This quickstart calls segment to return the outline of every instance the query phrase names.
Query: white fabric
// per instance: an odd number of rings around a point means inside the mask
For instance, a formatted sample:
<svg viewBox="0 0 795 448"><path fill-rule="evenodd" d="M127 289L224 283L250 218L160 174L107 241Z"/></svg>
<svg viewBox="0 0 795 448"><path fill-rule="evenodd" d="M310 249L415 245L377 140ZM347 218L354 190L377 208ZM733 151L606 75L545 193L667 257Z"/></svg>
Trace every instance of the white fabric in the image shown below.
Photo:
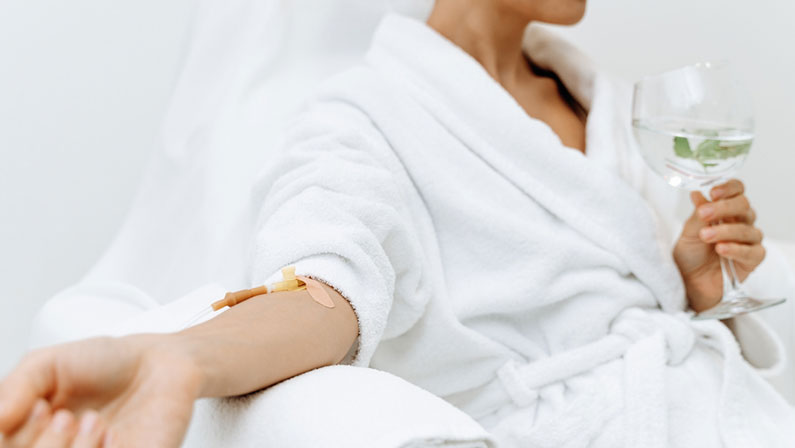
<svg viewBox="0 0 795 448"><path fill-rule="evenodd" d="M487 432L468 416L437 397L391 374L367 368L344 366L334 366L315 370L286 381L254 396L225 400L203 400L198 403L191 425L192 430L184 445L190 447L296 447L427 448L444 447L467 448L490 448L495 446Z"/></svg>
<svg viewBox="0 0 795 448"><path fill-rule="evenodd" d="M780 250L790 269L795 269L795 242L789 242L781 241L778 245L780 246Z"/></svg>
<svg viewBox="0 0 795 448"><path fill-rule="evenodd" d="M790 361L776 369L764 372L767 379L780 392L786 397L791 404L795 404L795 337L795 242L767 240L763 243L768 251L764 261L742 286L752 297L769 298L788 298L785 304L755 313L770 326L784 343L785 357Z"/></svg>
<svg viewBox="0 0 795 448"><path fill-rule="evenodd" d="M360 320L359 352L354 362L394 373L456 404L494 432L502 446L785 446L795 438L793 409L745 362L729 329L720 322L692 322L684 312L684 287L670 255L671 231L653 210L665 210L675 202L662 182L647 174L633 147L628 124L629 94L596 71L578 51L540 30L528 33L527 53L538 65L554 70L588 112L587 156L564 146L547 125L529 117L477 62L421 22L391 15L378 30L366 64L335 79L325 87L288 132L283 157L263 175L253 274L256 283L267 282L283 265L296 264L300 273L326 280L350 300ZM737 326L763 328L754 317L737 318ZM781 354L773 336L761 350ZM781 359L767 359L771 364L756 367L774 369ZM764 359L747 353L747 360Z"/></svg>
<svg viewBox="0 0 795 448"><path fill-rule="evenodd" d="M430 2L417 0L363 0L205 0L200 2L185 60L154 154L138 195L123 226L110 248L86 277L87 282L130 284L164 304L203 284L217 282L233 290L249 286L248 273L250 190L258 170L277 154L277 143L281 128L319 81L354 64L364 53L381 15L393 8L422 14Z"/></svg>

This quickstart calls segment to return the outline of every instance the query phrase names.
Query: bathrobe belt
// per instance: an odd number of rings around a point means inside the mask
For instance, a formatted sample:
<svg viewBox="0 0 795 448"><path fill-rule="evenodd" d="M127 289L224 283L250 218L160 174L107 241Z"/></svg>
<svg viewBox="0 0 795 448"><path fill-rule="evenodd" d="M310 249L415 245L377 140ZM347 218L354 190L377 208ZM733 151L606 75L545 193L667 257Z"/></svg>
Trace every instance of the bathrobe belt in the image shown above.
<svg viewBox="0 0 795 448"><path fill-rule="evenodd" d="M590 393L577 397L560 416L549 422L537 422L539 427L525 433L534 446L568 446L574 433L579 438L594 437L602 432L607 421L620 413L624 415L624 447L665 447L668 433L665 387L665 366L682 364L692 350L698 334L701 341L720 353L724 358L721 406L738 403L737 394L743 393L739 376L743 367L739 347L727 327L717 322L695 322L685 313L671 314L660 311L634 308L624 311L613 323L610 333L597 341L545 358L523 364L511 359L497 371L497 379L486 386L476 407L482 412L493 412L511 403L520 408L534 405L542 388L591 371L611 361L623 358L623 379L597 384ZM757 446L746 430L741 417L741 409L721 409L719 424L722 438L727 446Z"/></svg>

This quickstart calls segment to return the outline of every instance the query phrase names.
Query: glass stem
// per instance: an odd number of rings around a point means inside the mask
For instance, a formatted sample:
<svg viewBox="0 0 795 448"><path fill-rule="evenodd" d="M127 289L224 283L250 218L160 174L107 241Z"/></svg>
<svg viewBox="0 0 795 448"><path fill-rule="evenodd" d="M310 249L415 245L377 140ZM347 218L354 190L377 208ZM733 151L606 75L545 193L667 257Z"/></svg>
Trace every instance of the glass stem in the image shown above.
<svg viewBox="0 0 795 448"><path fill-rule="evenodd" d="M723 296L721 302L731 302L739 300L746 295L741 286L741 283L738 277L735 266L733 261L719 255L720 264L722 273L723 283ZM702 189L702 195L709 200L711 196L708 188ZM711 225L718 225L722 223L722 220L720 220Z"/></svg>
<svg viewBox="0 0 795 448"><path fill-rule="evenodd" d="M744 293L742 289L737 275L735 266L733 261L720 256L720 260L724 287L723 286L724 291L722 301L735 301L744 296Z"/></svg>

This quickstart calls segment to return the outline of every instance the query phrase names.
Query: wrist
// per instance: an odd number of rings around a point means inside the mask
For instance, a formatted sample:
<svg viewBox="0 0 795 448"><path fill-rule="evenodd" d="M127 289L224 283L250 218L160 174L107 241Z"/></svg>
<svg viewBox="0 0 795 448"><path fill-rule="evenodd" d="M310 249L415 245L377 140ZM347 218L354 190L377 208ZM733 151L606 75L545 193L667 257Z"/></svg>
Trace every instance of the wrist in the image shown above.
<svg viewBox="0 0 795 448"><path fill-rule="evenodd" d="M692 294L688 291L687 296L688 303L691 309L698 313L709 309L713 307L719 303L722 297L715 298L702 295L698 295Z"/></svg>
<svg viewBox="0 0 795 448"><path fill-rule="evenodd" d="M206 380L203 372L198 363L194 352L184 339L178 334L141 334L128 336L121 338L124 344L139 356L141 371L145 373L155 372L159 375L167 375L176 380L183 392L187 394L193 399L201 398L201 392Z"/></svg>
<svg viewBox="0 0 795 448"><path fill-rule="evenodd" d="M722 285L714 283L716 276L719 283L722 279L720 276L720 270L716 273L710 271L710 266L702 266L688 269L683 267L683 263L677 259L677 264L685 289L686 297L688 304L693 311L700 312L709 309L716 305L721 300L722 294Z"/></svg>

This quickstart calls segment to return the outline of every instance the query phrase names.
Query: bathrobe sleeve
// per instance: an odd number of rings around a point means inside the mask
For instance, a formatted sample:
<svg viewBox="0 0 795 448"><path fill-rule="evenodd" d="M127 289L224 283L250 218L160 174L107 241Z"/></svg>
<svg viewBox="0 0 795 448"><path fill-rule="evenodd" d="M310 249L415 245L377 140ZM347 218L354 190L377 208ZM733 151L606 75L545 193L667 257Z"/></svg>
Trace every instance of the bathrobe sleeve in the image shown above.
<svg viewBox="0 0 795 448"><path fill-rule="evenodd" d="M350 364L367 367L389 321L403 327L421 317L427 297L418 293L422 262L407 203L407 177L384 137L361 110L341 102L315 102L288 130L281 155L262 177L256 188L255 199L259 214L253 251L253 284L267 284L281 279L278 271L284 266L295 265L297 274L315 278L333 287L352 304L359 322L358 346Z"/></svg>
<svg viewBox="0 0 795 448"><path fill-rule="evenodd" d="M787 365L786 353L781 339L760 316L754 313L737 316L724 321L734 335L737 340L744 359L763 377L773 377L781 373Z"/></svg>
<svg viewBox="0 0 795 448"><path fill-rule="evenodd" d="M763 377L775 377L783 374L792 376L792 368L790 364L794 353L792 325L795 314L795 304L792 300L795 295L795 275L784 254L774 241L766 240L762 243L767 250L767 255L763 261L743 284L743 288L752 297L768 298L785 297L789 298L788 302L770 309L736 317L727 323L732 330L739 343L745 358Z"/></svg>

